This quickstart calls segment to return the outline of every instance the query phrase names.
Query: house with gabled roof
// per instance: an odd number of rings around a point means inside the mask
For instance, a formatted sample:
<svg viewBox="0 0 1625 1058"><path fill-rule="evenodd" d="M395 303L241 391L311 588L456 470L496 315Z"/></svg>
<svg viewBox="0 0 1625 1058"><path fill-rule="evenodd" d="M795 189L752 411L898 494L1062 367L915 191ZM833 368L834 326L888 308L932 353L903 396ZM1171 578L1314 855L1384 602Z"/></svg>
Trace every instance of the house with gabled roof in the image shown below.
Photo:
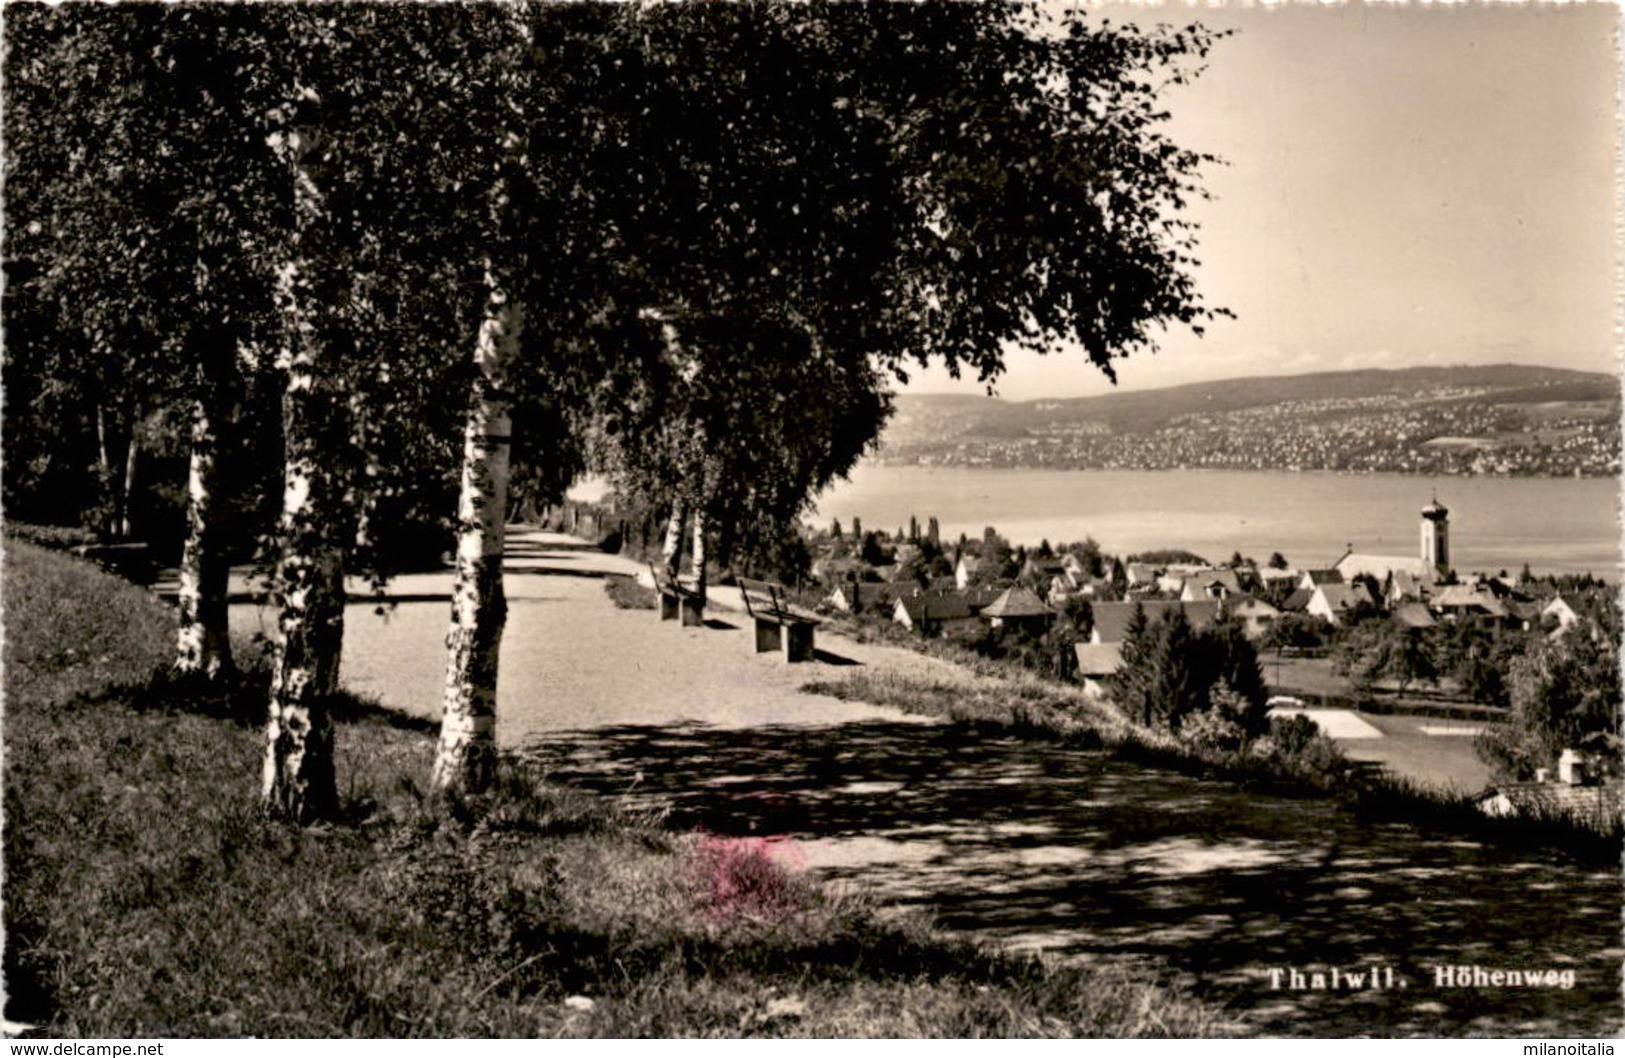
<svg viewBox="0 0 1625 1058"><path fill-rule="evenodd" d="M1534 781L1508 781L1489 788L1475 801L1479 810L1491 816L1528 816L1545 819L1564 817L1582 825L1605 832L1617 827L1625 810L1624 788L1617 778L1610 778L1597 757L1570 747L1563 750L1557 761L1557 773L1554 778L1546 768L1537 769ZM1617 760L1617 746L1606 755Z"/></svg>
<svg viewBox="0 0 1625 1058"><path fill-rule="evenodd" d="M1168 565L1155 579L1157 590L1173 598L1178 598L1183 591L1185 583L1190 577L1209 571L1209 567L1185 563Z"/></svg>
<svg viewBox="0 0 1625 1058"><path fill-rule="evenodd" d="M1145 563L1131 563L1125 565L1126 586L1130 590L1149 590L1154 588L1159 572L1155 566Z"/></svg>
<svg viewBox="0 0 1625 1058"><path fill-rule="evenodd" d="M1000 593L999 589L978 587L965 590L921 591L899 598L894 605L893 618L896 622L925 636L933 636L959 631L968 631L980 625L980 614Z"/></svg>
<svg viewBox="0 0 1625 1058"><path fill-rule="evenodd" d="M922 592L900 598L894 603L893 618L899 624L926 637L936 636L957 628L969 627L978 623L978 618L965 596L956 591L940 593Z"/></svg>
<svg viewBox="0 0 1625 1058"><path fill-rule="evenodd" d="M1031 585L1045 585L1058 576L1065 576L1067 572L1066 564L1059 557L1043 558L1029 554L1019 570L1018 579Z"/></svg>
<svg viewBox="0 0 1625 1058"><path fill-rule="evenodd" d="M1044 598L1052 608L1059 608L1069 599L1080 598L1092 601L1111 598L1112 592L1110 582L1103 578L1093 578L1085 575L1081 579L1068 575L1052 579Z"/></svg>
<svg viewBox="0 0 1625 1058"><path fill-rule="evenodd" d="M1297 587L1280 603L1280 610L1284 613L1291 613L1304 614L1308 612L1308 607L1314 596L1314 590Z"/></svg>
<svg viewBox="0 0 1625 1058"><path fill-rule="evenodd" d="M1583 620L1579 607L1568 597L1558 593L1540 612L1538 617L1542 623L1548 620L1555 621L1558 630L1565 630Z"/></svg>
<svg viewBox="0 0 1625 1058"><path fill-rule="evenodd" d="M1393 607L1404 601L1425 601L1435 588L1431 576L1419 576L1403 571L1394 571L1385 582L1384 601L1388 606Z"/></svg>
<svg viewBox="0 0 1625 1058"><path fill-rule="evenodd" d="M1315 586L1304 612L1328 621L1335 626L1344 624L1353 613L1363 606L1376 606L1376 601L1362 584L1325 583Z"/></svg>
<svg viewBox="0 0 1625 1058"><path fill-rule="evenodd" d="M1521 597L1503 599L1503 604L1507 609L1512 618L1518 622L1522 629L1527 630L1538 628L1542 620L1543 605L1539 601Z"/></svg>
<svg viewBox="0 0 1625 1058"><path fill-rule="evenodd" d="M1077 663L1076 676L1086 693L1093 697L1102 697L1108 692L1107 681L1121 670L1123 663L1121 644L1099 644L1081 642L1073 645Z"/></svg>
<svg viewBox="0 0 1625 1058"><path fill-rule="evenodd" d="M889 614L893 611L897 600L920 590L912 583L905 584L849 581L838 585L826 597L826 601L837 610L853 614L868 613L880 613Z"/></svg>
<svg viewBox="0 0 1625 1058"><path fill-rule="evenodd" d="M1406 629L1425 629L1435 627L1437 623L1425 604L1418 601L1402 601L1391 609L1390 617L1399 626Z"/></svg>
<svg viewBox="0 0 1625 1058"><path fill-rule="evenodd" d="M1238 621L1249 638L1258 639L1266 635L1280 617L1282 611L1266 600L1249 593L1244 593L1224 601L1225 610L1234 619Z"/></svg>
<svg viewBox="0 0 1625 1058"><path fill-rule="evenodd" d="M1491 592L1479 585L1458 585L1447 585L1437 590L1429 601L1430 608L1445 620L1454 623L1472 622L1491 628L1512 627L1522 622L1513 615L1505 603Z"/></svg>
<svg viewBox="0 0 1625 1058"><path fill-rule="evenodd" d="M1143 608L1147 621L1152 623L1165 618L1176 609L1182 610L1193 628L1199 630L1209 627L1217 620L1219 609L1218 602L1185 602L1170 600L1148 600L1135 602L1106 602L1093 604L1094 622L1089 641L1098 644L1118 644L1122 643L1136 606Z"/></svg>
<svg viewBox="0 0 1625 1058"><path fill-rule="evenodd" d="M1105 600L1109 601L1117 597L1109 577L1089 577L1080 585L1079 592L1083 597L1092 600Z"/></svg>
<svg viewBox="0 0 1625 1058"><path fill-rule="evenodd" d="M1239 575L1234 569L1208 569L1191 574L1185 578L1179 596L1183 602L1229 599L1245 593Z"/></svg>

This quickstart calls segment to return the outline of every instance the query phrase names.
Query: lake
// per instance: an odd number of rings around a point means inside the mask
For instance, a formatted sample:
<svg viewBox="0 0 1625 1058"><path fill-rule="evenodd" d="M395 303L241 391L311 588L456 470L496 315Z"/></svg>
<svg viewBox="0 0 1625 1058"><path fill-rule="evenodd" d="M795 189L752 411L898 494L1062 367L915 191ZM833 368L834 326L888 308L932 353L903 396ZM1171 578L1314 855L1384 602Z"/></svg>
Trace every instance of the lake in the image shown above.
<svg viewBox="0 0 1625 1058"><path fill-rule="evenodd" d="M1458 571L1517 572L1526 561L1537 574L1590 572L1617 581L1620 569L1620 482L1613 479L1481 478L1274 472L1047 470L864 465L819 498L813 524L860 517L866 528L894 531L916 515L923 531L929 516L937 516L943 538L978 537L992 524L1013 544L1077 541L1091 535L1109 552L1120 555L1160 548L1184 548L1221 563L1235 551L1262 561L1277 550L1298 567L1329 567L1350 547L1368 553L1413 555L1419 552L1419 510L1435 497L1450 510L1452 564Z"/></svg>

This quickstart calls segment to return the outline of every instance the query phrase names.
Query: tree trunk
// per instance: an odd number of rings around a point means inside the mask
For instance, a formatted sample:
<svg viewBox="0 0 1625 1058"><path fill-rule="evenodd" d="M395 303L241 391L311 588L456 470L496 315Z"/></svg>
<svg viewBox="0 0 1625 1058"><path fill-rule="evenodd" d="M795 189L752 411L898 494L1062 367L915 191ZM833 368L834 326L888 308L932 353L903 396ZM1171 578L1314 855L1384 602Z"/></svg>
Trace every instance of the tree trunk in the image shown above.
<svg viewBox="0 0 1625 1058"><path fill-rule="evenodd" d="M139 434L141 411L139 405L132 407L129 438L126 454L122 487L119 494L117 512L117 535L122 539L129 539L133 534L131 510L134 496L136 470L139 451Z"/></svg>
<svg viewBox="0 0 1625 1058"><path fill-rule="evenodd" d="M328 700L337 686L344 608L343 555L338 529L342 522L342 485L336 464L347 439L331 363L329 314L335 302L330 278L317 271L326 216L322 196L305 163L314 142L310 131L291 127L272 136L272 145L289 168L293 183L294 225L291 253L277 273L275 295L286 331L283 365L284 484L275 590L279 613L270 692L262 786L263 804L271 814L302 823L336 814L338 803ZM300 106L316 100L308 92L299 98Z"/></svg>
<svg viewBox="0 0 1625 1058"><path fill-rule="evenodd" d="M105 479L110 479L111 475L110 457L107 442L104 405L98 402L96 408L96 428L98 448L98 471Z"/></svg>
<svg viewBox="0 0 1625 1058"><path fill-rule="evenodd" d="M490 785L496 760L495 731L499 649L506 613L502 574L511 428L506 374L516 354L523 325L522 313L488 272L488 303L473 355L477 372L466 429L458 515L458 543L450 629L447 636L448 662L440 739L431 782L436 791L479 792Z"/></svg>
<svg viewBox="0 0 1625 1058"><path fill-rule="evenodd" d="M279 618L274 654L262 796L272 814L303 823L331 815L337 808L332 725L327 703L337 687L339 654L342 644L344 595L342 550L334 532L338 486L325 441L332 431L333 401L314 371L313 342L304 342L290 365L283 405L286 452L278 566L275 579Z"/></svg>
<svg viewBox="0 0 1625 1058"><path fill-rule="evenodd" d="M96 408L98 512L96 530L106 538L113 537L116 527L116 502L113 492L113 473L108 443L105 407L98 401Z"/></svg>
<svg viewBox="0 0 1625 1058"><path fill-rule="evenodd" d="M192 410L190 463L186 516L187 532L180 564L179 623L175 669L180 672L201 674L213 680L233 671L228 628L227 589L229 571L220 531L217 500L222 479L219 464L221 430L225 427L230 389L222 369L228 370L233 351L220 334L206 334L204 348L197 350L198 376Z"/></svg>
<svg viewBox="0 0 1625 1058"><path fill-rule="evenodd" d="M730 570L733 566L733 560L739 547L739 532L737 519L725 519L717 535L717 546L714 551L714 560L720 570Z"/></svg>
<svg viewBox="0 0 1625 1058"><path fill-rule="evenodd" d="M662 549L663 566L666 573L675 580L681 565L683 538L687 520L687 508L681 500L675 500L668 522Z"/></svg>
<svg viewBox="0 0 1625 1058"><path fill-rule="evenodd" d="M705 606L707 591L706 520L703 506L696 505L692 515L693 532L692 555L693 590L697 596L701 609Z"/></svg>

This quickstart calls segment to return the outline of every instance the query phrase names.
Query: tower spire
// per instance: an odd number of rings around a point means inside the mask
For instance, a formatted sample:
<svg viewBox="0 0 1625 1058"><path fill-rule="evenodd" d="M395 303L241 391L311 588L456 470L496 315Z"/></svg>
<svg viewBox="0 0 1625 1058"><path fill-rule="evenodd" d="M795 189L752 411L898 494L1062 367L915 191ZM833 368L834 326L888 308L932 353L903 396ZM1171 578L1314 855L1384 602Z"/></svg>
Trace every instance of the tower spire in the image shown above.
<svg viewBox="0 0 1625 1058"><path fill-rule="evenodd" d="M1425 571L1437 577L1445 577L1449 571L1449 531L1448 510L1438 502L1435 488L1432 500L1421 512L1421 563Z"/></svg>

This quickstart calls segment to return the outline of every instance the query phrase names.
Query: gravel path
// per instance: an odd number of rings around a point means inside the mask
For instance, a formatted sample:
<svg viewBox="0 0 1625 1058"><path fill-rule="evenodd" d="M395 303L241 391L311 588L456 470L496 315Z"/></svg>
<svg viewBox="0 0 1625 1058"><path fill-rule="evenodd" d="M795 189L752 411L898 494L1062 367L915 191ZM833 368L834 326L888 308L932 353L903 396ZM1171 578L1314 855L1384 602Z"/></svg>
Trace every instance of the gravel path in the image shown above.
<svg viewBox="0 0 1625 1058"><path fill-rule="evenodd" d="M499 676L499 738L504 745L519 746L548 731L642 724L698 723L731 729L771 724L832 725L859 720L910 720L897 710L800 692L799 686L861 664L953 673L947 664L896 648L859 644L820 629L818 660L789 666L776 654L755 654L749 624L735 591L715 588L707 627L687 628L659 620L653 611L618 609L604 592L604 577L636 574L645 567L562 534L511 529L505 582L509 603ZM389 583L387 598L393 602L380 615L374 602L353 603L347 608L342 677L346 686L401 711L430 718L439 716L452 579L450 571L402 576ZM273 630L275 612L264 604L244 603L232 606L232 629L242 634ZM358 581L350 586L353 598L366 598L367 587ZM249 585L239 580L232 591L246 593Z"/></svg>

